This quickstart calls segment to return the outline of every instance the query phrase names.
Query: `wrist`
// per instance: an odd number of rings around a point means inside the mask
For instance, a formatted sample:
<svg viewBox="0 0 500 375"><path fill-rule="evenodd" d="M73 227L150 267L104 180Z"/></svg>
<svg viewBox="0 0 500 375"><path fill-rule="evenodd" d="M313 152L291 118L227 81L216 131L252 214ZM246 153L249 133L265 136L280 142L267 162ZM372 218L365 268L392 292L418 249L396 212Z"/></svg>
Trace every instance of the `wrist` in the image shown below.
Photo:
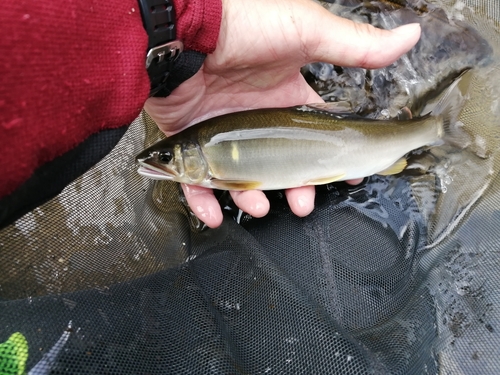
<svg viewBox="0 0 500 375"><path fill-rule="evenodd" d="M203 60L202 55L192 54L199 51L203 54L212 53L215 49L219 35L222 12L222 5L221 0L138 0L145 29L149 39L145 65L151 82L150 96L166 96L181 83L170 84L172 80L168 78L174 69L182 81L191 76L199 69ZM189 58L182 64L176 61L183 49L190 51ZM179 65L188 65L187 69Z"/></svg>
<svg viewBox="0 0 500 375"><path fill-rule="evenodd" d="M145 65L151 82L150 96L162 96L167 84L167 80L173 68L174 63L181 53L183 49L183 43L176 39L176 18L172 0L138 0L144 27L148 35L148 47L145 61Z"/></svg>

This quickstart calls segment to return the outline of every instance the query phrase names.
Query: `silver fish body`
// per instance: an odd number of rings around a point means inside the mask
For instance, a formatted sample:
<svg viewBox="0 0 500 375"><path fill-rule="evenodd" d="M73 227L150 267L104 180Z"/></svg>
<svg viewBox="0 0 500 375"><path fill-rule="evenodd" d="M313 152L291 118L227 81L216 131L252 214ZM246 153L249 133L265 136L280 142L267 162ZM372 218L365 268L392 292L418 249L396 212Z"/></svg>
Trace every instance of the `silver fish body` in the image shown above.
<svg viewBox="0 0 500 375"><path fill-rule="evenodd" d="M212 188L232 190L247 190L252 189L273 190L359 178L379 173L384 174L399 173L406 165L404 156L409 152L418 148L439 143L450 126L450 110L456 114L464 96L463 87L458 90L456 81L433 112L421 118L408 120L373 120L316 109L315 105L288 108L260 109L222 115L199 123L146 149L136 158L140 165L139 173L152 178L170 180ZM456 92L452 99L450 92Z"/></svg>
<svg viewBox="0 0 500 375"><path fill-rule="evenodd" d="M214 188L226 188L234 190L256 188L264 190L280 189L363 177L385 171L410 151L439 141L443 132L443 118L429 116L419 121L379 121L342 119L326 112L306 112L299 108L289 108L246 111L223 116L208 121L160 142L138 159L145 167L161 173L163 167L168 174L164 177L180 182ZM172 155L171 168L166 167L160 159L167 160L162 152ZM252 126L244 124L259 124Z"/></svg>

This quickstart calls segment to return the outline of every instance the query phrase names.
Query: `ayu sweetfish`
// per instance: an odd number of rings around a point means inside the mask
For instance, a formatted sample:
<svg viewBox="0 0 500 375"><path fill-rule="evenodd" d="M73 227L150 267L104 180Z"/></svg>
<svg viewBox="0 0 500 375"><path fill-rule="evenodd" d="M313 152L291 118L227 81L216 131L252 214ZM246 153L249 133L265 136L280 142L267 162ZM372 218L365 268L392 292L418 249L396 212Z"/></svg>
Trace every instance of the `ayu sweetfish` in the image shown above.
<svg viewBox="0 0 500 375"><path fill-rule="evenodd" d="M405 155L411 151L426 146L440 144L448 138L456 142L458 132L455 123L466 97L471 74L468 70L451 84L429 114L418 118L402 120L375 120L325 110L329 105L309 105L287 108L259 109L227 114L203 121L153 145L137 156L140 174L157 180L169 180L211 188L229 190L270 190L322 184L338 181L361 178L375 174L393 174L401 172L406 166Z"/></svg>

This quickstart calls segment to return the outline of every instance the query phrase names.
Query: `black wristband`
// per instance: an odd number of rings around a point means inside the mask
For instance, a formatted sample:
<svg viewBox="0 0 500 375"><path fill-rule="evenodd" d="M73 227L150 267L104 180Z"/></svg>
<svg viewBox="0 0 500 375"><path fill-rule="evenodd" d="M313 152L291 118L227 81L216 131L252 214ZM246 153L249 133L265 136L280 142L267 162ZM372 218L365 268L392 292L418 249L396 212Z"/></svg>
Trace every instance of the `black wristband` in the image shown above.
<svg viewBox="0 0 500 375"><path fill-rule="evenodd" d="M148 48L146 59L146 67L151 83L150 96L161 96L165 89L168 76L172 70L173 64L183 50L183 45L181 41L176 40L175 15L172 0L139 0L144 27L149 37Z"/></svg>
<svg viewBox="0 0 500 375"><path fill-rule="evenodd" d="M201 67L205 59L206 55L197 51L185 50L173 64L170 76L166 83L163 87L162 90L157 92L156 96L165 97L171 94L173 90L197 73Z"/></svg>

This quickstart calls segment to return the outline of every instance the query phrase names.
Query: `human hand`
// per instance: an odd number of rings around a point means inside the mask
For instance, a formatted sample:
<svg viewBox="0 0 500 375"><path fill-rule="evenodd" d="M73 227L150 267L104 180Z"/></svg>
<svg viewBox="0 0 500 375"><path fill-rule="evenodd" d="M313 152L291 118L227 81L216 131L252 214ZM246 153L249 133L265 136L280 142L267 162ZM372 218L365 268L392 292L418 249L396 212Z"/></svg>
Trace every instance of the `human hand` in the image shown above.
<svg viewBox="0 0 500 375"><path fill-rule="evenodd" d="M377 68L390 64L413 47L420 37L420 26L416 24L408 25L389 31L378 29L366 24L360 24L335 16L311 0L223 0L223 15L217 46L213 54L208 55L201 69L191 78L183 83L168 98L149 98L145 105L146 110L166 135L171 135L200 120L221 114L254 108L281 107L322 102L320 98L305 81L300 72L300 68L307 63L321 61L343 66ZM188 203L197 217L210 227L218 227L222 221L222 210L211 189L182 185ZM239 208L255 217L263 217L269 211L269 202L262 191L230 191L233 200ZM291 209L297 216L306 216L314 209L315 186L306 186L287 190L286 195ZM356 184L361 181L349 181Z"/></svg>

